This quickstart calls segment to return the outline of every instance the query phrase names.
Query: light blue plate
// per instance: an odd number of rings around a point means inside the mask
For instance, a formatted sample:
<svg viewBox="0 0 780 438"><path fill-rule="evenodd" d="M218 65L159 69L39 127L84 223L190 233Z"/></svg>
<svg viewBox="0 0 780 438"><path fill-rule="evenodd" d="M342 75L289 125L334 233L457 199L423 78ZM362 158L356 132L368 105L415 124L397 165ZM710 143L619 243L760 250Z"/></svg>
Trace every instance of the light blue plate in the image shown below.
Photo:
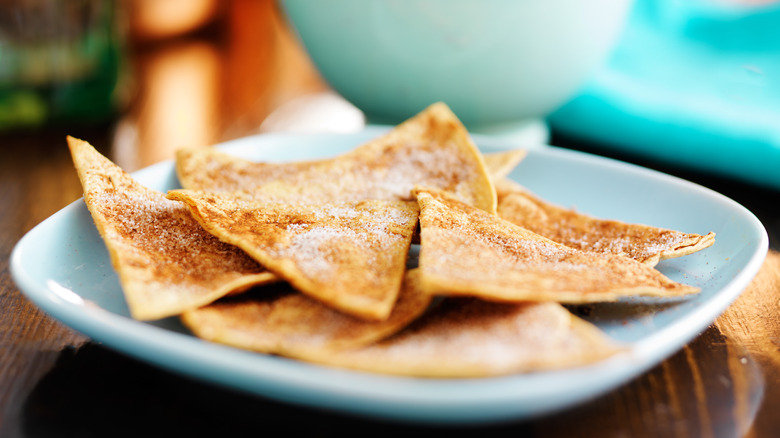
<svg viewBox="0 0 780 438"><path fill-rule="evenodd" d="M668 357L701 332L739 295L759 269L769 247L766 232L754 216L738 204L701 186L642 168L581 153L554 148L532 149L511 177L551 201L599 216L699 233L717 232L716 245L693 255L663 262L657 267L672 279L700 287L700 295L682 300L637 299L593 308L591 320L629 348L627 353L587 367L481 379L426 379L395 377L329 368L209 343L191 336L175 318L149 323L130 320L119 285L103 243L82 200L78 200L35 227L16 245L11 258L11 272L20 289L36 304L57 319L106 346L173 371L281 401L382 418L438 424L473 423L526 418L568 407L618 387ZM221 146L228 152L250 158L274 161L333 156L377 135L382 130L372 128L355 135L261 135L233 141ZM161 191L178 187L172 162L164 162L134 173L138 181ZM511 148L505 141L478 137L477 142L485 152Z"/></svg>

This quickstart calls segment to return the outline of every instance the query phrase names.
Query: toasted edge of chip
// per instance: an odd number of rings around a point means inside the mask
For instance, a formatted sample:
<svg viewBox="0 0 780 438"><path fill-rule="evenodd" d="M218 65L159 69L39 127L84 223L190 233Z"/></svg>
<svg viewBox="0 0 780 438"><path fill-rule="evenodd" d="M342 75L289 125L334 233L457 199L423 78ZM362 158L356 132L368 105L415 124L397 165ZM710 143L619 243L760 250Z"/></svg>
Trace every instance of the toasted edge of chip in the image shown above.
<svg viewBox="0 0 780 438"><path fill-rule="evenodd" d="M476 166L476 178L472 183L470 189L473 190L474 202L469 204L492 214L496 214L496 198L495 189L483 156L472 139L468 131L458 118L444 102L435 102L416 115L400 124L400 125L376 141L380 144L403 142L420 131L426 135L434 135L439 143L454 143L462 152L466 153L471 160ZM464 203L467 197L461 193L452 193Z"/></svg>
<svg viewBox="0 0 780 438"><path fill-rule="evenodd" d="M617 254L626 256L653 267L661 260L689 255L713 245L715 240L715 233L711 232L705 235L683 232L640 224L629 223L608 219L601 219L557 206L542 199L515 182L507 179L496 182L499 216L509 221L557 242L577 249Z"/></svg>
<svg viewBox="0 0 780 438"><path fill-rule="evenodd" d="M382 135L356 147L348 152L329 159L280 163L253 162L234 157L209 147L190 148L177 151L176 170L182 186L186 189L214 192L244 192L261 200L270 202L312 204L316 202L329 202L367 200L412 200L411 191L415 184L439 184L439 188L451 191L462 200L495 214L496 208L495 190L484 159L466 129L452 111L444 103L435 103ZM350 179L344 187L334 183L343 181L348 175ZM409 174L401 174L399 162ZM317 200L312 200L310 194L316 195Z"/></svg>
<svg viewBox="0 0 780 438"><path fill-rule="evenodd" d="M552 241L502 219L462 203L443 192L432 189L417 188L416 193L420 204L421 248L419 262L424 290L438 295L468 295L496 301L553 301L572 304L616 300L624 296L643 296L674 297L696 293L700 289L673 281L653 268L623 256L577 250Z"/></svg>
<svg viewBox="0 0 780 438"><path fill-rule="evenodd" d="M420 292L416 270L409 270L406 275L397 301L389 317L384 321L368 321L342 313L320 302L297 292L275 293L268 294L265 288L259 293L224 299L202 308L186 312L181 317L183 322L196 336L211 341L259 352L276 354L313 361L326 360L338 350L359 348L376 342L388 337L402 329L425 312L432 300L431 296Z"/></svg>
<svg viewBox="0 0 780 438"><path fill-rule="evenodd" d="M105 243L132 317L139 320L152 320L177 315L185 310L205 305L227 294L242 291L254 286L278 281L278 277L267 271L237 248L224 244L206 232L179 203L165 199L165 195L143 186L85 141L68 136L67 140L77 172L84 189L84 200ZM200 246L193 251L184 251L176 246L193 242ZM183 236L175 233L177 225L183 228ZM144 234L151 230L159 232L152 236ZM176 258L169 255L171 251L176 251Z"/></svg>
<svg viewBox="0 0 780 438"><path fill-rule="evenodd" d="M558 303L521 303L517 304L495 303L466 298L447 298L402 331L378 343L360 349L344 350L329 356L316 358L318 363L369 372L428 378L478 378L518 373L567 368L586 365L608 358L624 350L595 326L573 315Z"/></svg>

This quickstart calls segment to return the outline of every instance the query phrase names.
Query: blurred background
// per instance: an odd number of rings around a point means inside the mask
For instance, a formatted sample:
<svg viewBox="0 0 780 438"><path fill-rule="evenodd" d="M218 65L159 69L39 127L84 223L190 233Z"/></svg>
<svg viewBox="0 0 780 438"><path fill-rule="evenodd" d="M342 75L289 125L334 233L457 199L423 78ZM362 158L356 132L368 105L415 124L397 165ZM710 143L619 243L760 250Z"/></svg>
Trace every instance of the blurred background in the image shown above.
<svg viewBox="0 0 780 438"><path fill-rule="evenodd" d="M173 151L182 146L205 145L258 132L262 123L274 109L295 98L326 91L327 87L316 72L284 22L277 5L271 0L133 0L129 1L99 0L58 1L52 0L15 0L0 2L0 134L14 138L40 131L100 133L109 131L112 152L121 166L130 171L173 156Z"/></svg>
<svg viewBox="0 0 780 438"><path fill-rule="evenodd" d="M600 150L624 153L631 157L647 157L691 170L718 175L776 189L780 188L780 94L780 3L774 0L640 0L635 2L626 27L609 58L594 73L577 95L549 118L552 127L571 136L598 144Z"/></svg>
<svg viewBox="0 0 780 438"><path fill-rule="evenodd" d="M401 15L412 3L400 0L366 8L363 18L348 0L281 2L270 0L74 0L5 0L0 3L0 138L37 131L75 134L83 126L100 126L108 135L112 155L123 168L133 170L173 156L173 151L184 146L205 145L265 131L353 131L376 119L360 96L372 96L382 109L400 103L419 111L420 102L402 99L435 89L469 65L481 67L457 85L459 92L425 95L428 101L440 96L470 123L470 129L514 137L521 146L535 143L588 144L592 150L643 158L780 189L780 1L769 0L609 0L574 11L574 2L558 1L544 11L540 1L510 2L534 7L498 22L495 16L507 5L457 0L446 11L434 0L414 2L420 10ZM486 105L474 95L510 94L514 83L538 90L581 63L589 46L600 44L588 64L559 98L532 112L516 111L517 117L488 115L490 105L514 111L540 96L511 95L508 104L493 96ZM345 44L324 37L340 35L350 41L368 40L370 29L380 29L369 64L380 65L387 58L400 67L380 81L378 68L355 74L358 64L345 68L348 55L362 49L357 43ZM422 69L406 78L399 91L388 88L394 100L373 92L392 79L426 66L431 58L447 67L429 78ZM442 40L422 49L396 35L429 36L428 29L441 30ZM489 50L511 38L523 41L524 46L502 46L499 56ZM413 112L407 108L381 120L394 123ZM330 15L300 12L326 3ZM464 30L454 18L459 13L477 27ZM357 94L348 85L367 80ZM474 52L490 53L490 59L470 57ZM366 17L371 27L364 29L355 24ZM516 33L533 23L533 33ZM435 58L451 48L456 55ZM575 31L572 23L591 23ZM505 70L503 76L488 76L489 72ZM339 66L328 65L331 59L341 59ZM537 66L534 76L522 76Z"/></svg>

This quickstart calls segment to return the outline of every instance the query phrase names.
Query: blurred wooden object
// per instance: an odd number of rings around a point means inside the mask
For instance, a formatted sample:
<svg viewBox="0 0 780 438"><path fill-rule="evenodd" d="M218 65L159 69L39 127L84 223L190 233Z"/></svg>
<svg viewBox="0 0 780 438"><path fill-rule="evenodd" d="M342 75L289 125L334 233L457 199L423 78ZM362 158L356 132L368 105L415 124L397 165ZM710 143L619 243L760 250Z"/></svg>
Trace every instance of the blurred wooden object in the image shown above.
<svg viewBox="0 0 780 438"><path fill-rule="evenodd" d="M128 25L128 30L130 38L135 41L147 42L180 36L195 31L208 25L220 17L224 3L221 3L217 0L134 0L125 3Z"/></svg>
<svg viewBox="0 0 780 438"><path fill-rule="evenodd" d="M181 147L207 145L259 132L260 125L274 109L296 98L326 91L327 87L319 76L273 1L236 0L223 5L224 10L213 20L220 20L203 34L181 35L153 40L146 39L133 45L132 64L135 80L135 99L128 112L119 122L115 143L122 168L132 170L172 157L175 150Z"/></svg>

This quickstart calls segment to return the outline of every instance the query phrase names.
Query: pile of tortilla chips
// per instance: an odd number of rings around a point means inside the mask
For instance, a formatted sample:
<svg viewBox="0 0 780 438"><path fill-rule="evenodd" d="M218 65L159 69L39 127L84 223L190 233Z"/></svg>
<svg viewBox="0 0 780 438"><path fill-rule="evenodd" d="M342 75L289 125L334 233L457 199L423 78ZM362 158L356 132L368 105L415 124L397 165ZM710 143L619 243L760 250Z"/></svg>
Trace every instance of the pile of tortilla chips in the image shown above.
<svg viewBox="0 0 780 438"><path fill-rule="evenodd" d="M674 282L652 267L661 259L686 255L714 244L714 237L594 218L547 203L505 177L526 154L521 150L482 156L466 130L446 105L438 103L370 142L332 159L287 163L258 163L232 157L209 147L179 151L175 168L184 189L161 193L143 187L87 143L70 137L68 141L83 186L87 205L108 248L132 316L141 320L178 316L198 337L255 351L366 371L425 377L478 377L576 366L599 361L622 349L593 325L572 315L562 304L614 301L627 296L680 296L697 293L699 289ZM408 255L419 241L418 262Z"/></svg>

